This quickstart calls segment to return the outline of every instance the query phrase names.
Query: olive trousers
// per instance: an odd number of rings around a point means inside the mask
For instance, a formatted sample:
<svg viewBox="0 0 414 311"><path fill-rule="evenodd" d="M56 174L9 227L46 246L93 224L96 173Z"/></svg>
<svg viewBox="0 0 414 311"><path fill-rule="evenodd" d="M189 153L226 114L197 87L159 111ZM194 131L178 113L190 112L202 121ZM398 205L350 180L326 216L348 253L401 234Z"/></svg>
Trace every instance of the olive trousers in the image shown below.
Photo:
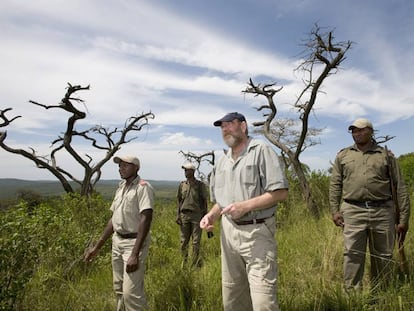
<svg viewBox="0 0 414 311"><path fill-rule="evenodd" d="M200 259L200 250L202 230L199 225L199 221L184 221L180 226L180 233L181 251L184 261L187 261L189 249L189 244L191 238L192 240L192 264L195 265L199 263Z"/></svg>
<svg viewBox="0 0 414 311"><path fill-rule="evenodd" d="M344 283L346 289L357 289L362 287L367 245L368 244L370 255L370 274L371 286L377 286L381 280L381 284L388 283L392 270L392 258L395 240L395 213L391 201L380 207L361 207L344 202L341 207L344 219L344 229L343 233L344 241Z"/></svg>

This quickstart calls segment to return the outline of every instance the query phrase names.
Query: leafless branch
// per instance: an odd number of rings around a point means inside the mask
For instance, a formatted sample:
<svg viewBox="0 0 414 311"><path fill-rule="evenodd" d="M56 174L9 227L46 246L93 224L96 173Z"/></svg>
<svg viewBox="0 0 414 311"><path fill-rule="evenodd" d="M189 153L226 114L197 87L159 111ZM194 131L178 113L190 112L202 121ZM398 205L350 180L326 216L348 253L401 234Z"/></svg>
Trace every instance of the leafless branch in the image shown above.
<svg viewBox="0 0 414 311"><path fill-rule="evenodd" d="M9 125L12 122L18 118L21 118L21 116L16 116L10 119L7 118L6 114L7 112L12 110L12 108L7 108L3 110L0 110L0 121L3 121L0 123L0 127L4 127Z"/></svg>
<svg viewBox="0 0 414 311"><path fill-rule="evenodd" d="M212 151L199 155L196 154L192 152L186 152L180 151L179 153L183 155L184 158L195 166L196 170L198 176L201 180L206 181L208 180L207 176L201 171L200 167L202 162L207 162L209 165L214 166L215 160L215 156L214 151Z"/></svg>

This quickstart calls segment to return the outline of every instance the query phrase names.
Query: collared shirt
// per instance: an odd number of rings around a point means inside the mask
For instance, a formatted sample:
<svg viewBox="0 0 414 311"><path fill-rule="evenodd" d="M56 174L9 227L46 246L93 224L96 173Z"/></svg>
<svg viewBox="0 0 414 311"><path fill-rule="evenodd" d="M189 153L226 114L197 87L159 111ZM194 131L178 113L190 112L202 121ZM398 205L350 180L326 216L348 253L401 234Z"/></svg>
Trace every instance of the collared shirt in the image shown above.
<svg viewBox="0 0 414 311"><path fill-rule="evenodd" d="M371 149L365 152L360 151L355 145L342 149L337 155L332 170L332 174L330 179L329 196L331 211L333 214L339 210L341 199L357 201L371 201L392 200L390 180L390 172L385 149L375 143ZM400 222L408 223L410 204L408 195L404 181L401 175L399 167L395 158L390 154L390 159L393 169L392 173L397 189L398 199L400 210Z"/></svg>
<svg viewBox="0 0 414 311"><path fill-rule="evenodd" d="M288 183L284 173L284 168L282 163L273 149L268 145L261 141L253 139L249 139L248 145L245 151L235 160L232 159L232 154L231 149L223 156L219 160L213 169L210 180L211 200L214 203L218 203L221 209L232 203L243 201L259 196L266 192L271 192L280 189L288 189ZM271 217L274 214L276 206L264 209L252 211L243 216L240 220L247 220L265 218Z"/></svg>
<svg viewBox="0 0 414 311"><path fill-rule="evenodd" d="M120 182L110 209L113 213L112 218L112 222L114 231L125 234L126 233L133 233L138 232L138 226L139 214L144 210L149 209L153 209L154 203L154 192L152 187L148 182L143 180L138 175L129 186L126 185L126 181L124 180Z"/></svg>
<svg viewBox="0 0 414 311"><path fill-rule="evenodd" d="M193 185L188 181L181 182L177 193L177 199L181 204L180 210L190 210L194 212L206 212L204 209L204 203L207 199L208 194L207 193L206 185L202 182L198 180L195 180Z"/></svg>

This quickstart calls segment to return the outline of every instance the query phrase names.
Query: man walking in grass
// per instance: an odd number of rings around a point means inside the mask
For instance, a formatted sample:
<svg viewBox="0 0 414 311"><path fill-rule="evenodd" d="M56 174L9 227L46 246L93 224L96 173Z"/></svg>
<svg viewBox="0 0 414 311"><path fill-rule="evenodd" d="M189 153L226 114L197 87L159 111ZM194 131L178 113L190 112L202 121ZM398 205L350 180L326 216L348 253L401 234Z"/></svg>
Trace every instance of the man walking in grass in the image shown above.
<svg viewBox="0 0 414 311"><path fill-rule="evenodd" d="M214 204L212 208L201 220L200 227L208 231L213 230L214 223L221 217L222 285L223 306L225 311L244 311L279 310L277 299L277 258L275 235L276 228L275 213L277 203L286 199L288 194L288 185L282 164L275 152L270 146L248 136L248 129L245 117L241 113L233 112L214 122L214 126L220 127L224 141L230 148L219 160L213 169L210 180L211 200Z"/></svg>
<svg viewBox="0 0 414 311"><path fill-rule="evenodd" d="M207 212L207 195L208 197L206 186L202 181L196 179L194 175L195 171L194 165L190 163L187 163L182 166L184 170L186 180L180 183L177 194L177 213L176 222L180 227L181 250L184 264L187 262L189 247L189 242L192 238L192 264L196 266L201 266L200 253L201 236L202 231L199 225L200 220Z"/></svg>
<svg viewBox="0 0 414 311"><path fill-rule="evenodd" d="M104 244L106 240L112 236L112 254L113 284L117 299L117 311L125 310L129 311L148 310L148 307L144 290L144 284L145 262L148 254L150 241L150 228L152 220L154 201L154 194L152 186L138 175L140 164L138 158L131 156L125 156L123 157L114 157L114 162L119 165L119 172L122 179L116 192L114 199L110 208L113 214L106 227L101 237L93 248L88 249L85 254L85 261L89 262L93 259Z"/></svg>
<svg viewBox="0 0 414 311"><path fill-rule="evenodd" d="M392 265L392 259L396 230L399 237L403 241L407 231L410 212L410 206L409 197L396 159L374 140L374 129L372 123L366 119L358 119L347 128L352 135L355 144L338 152L333 167L330 181L329 198L333 221L335 225L343 228L344 244L344 281L346 289L361 289L364 270L367 242L369 246L371 263L371 282L372 288L376 288L379 284L386 284L390 277ZM395 186L398 204L400 209L399 218L396 220L396 211L393 203L392 189ZM392 185L391 180L395 181L395 185Z"/></svg>

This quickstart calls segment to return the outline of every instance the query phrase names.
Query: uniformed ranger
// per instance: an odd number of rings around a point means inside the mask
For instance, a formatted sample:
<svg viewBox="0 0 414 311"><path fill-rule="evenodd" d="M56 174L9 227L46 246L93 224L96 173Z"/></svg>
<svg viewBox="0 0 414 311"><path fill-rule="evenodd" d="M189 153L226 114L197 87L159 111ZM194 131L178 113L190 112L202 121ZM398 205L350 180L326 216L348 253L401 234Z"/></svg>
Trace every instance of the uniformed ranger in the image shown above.
<svg viewBox="0 0 414 311"><path fill-rule="evenodd" d="M329 192L329 198L333 221L338 226L343 227L344 245L344 283L346 289L361 289L363 277L367 242L369 246L371 265L371 286L375 287L382 280L386 284L389 279L392 265L392 257L396 232L404 238L408 228L410 206L409 197L396 160L393 155L388 152L388 157L385 149L377 144L374 138L374 129L372 123L366 119L357 119L348 128L356 144L341 150L337 155L332 170ZM391 188L390 175L394 181L400 213L396 228L396 217Z"/></svg>
<svg viewBox="0 0 414 311"><path fill-rule="evenodd" d="M176 222L180 227L181 250L183 258L183 263L187 262L189 249L189 241L192 240L192 264L197 266L201 265L200 254L201 237L202 231L199 225L200 220L207 212L207 201L208 195L206 185L201 181L196 179L194 175L195 171L194 165L190 163L186 163L181 167L184 171L186 179L180 183L177 193L177 213Z"/></svg>
<svg viewBox="0 0 414 311"><path fill-rule="evenodd" d="M120 176L123 180L120 183L110 208L113 213L106 226L100 238L94 247L86 250L85 255L85 261L89 262L95 257L108 238L112 237L112 255L113 285L117 300L117 311L127 311L148 310L148 306L144 289L144 276L146 265L146 259L149 253L150 237L150 229L152 221L154 202L154 191L151 185L146 181L140 178L138 174L140 167L140 162L138 158L134 156L126 156L122 157L114 157L114 162L118 164Z"/></svg>

